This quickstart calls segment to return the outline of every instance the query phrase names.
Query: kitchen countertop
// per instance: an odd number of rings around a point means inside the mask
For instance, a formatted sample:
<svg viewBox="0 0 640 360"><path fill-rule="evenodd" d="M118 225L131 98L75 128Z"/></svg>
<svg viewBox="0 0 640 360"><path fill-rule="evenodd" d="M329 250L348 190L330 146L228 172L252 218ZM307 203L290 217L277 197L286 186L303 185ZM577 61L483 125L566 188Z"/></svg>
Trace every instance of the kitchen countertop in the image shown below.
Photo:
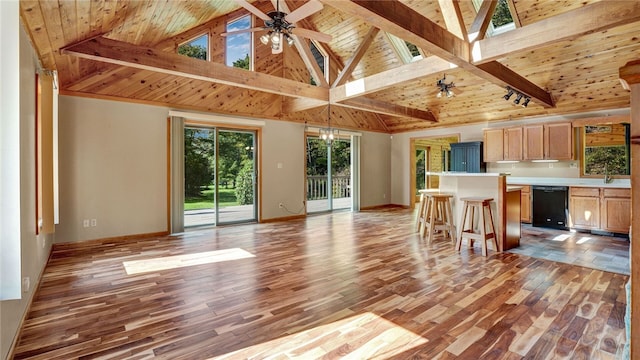
<svg viewBox="0 0 640 360"><path fill-rule="evenodd" d="M507 185L529 185L552 186L563 186L586 187L620 188L631 188L630 179L615 179L610 183L604 183L603 179L581 178L559 178L537 177L517 177L507 176Z"/></svg>

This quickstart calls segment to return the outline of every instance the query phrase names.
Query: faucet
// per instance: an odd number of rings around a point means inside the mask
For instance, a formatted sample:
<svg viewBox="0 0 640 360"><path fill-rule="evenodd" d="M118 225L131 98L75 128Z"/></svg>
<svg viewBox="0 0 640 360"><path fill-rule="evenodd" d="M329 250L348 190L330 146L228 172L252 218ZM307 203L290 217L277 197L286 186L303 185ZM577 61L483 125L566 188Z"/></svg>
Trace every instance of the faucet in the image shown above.
<svg viewBox="0 0 640 360"><path fill-rule="evenodd" d="M612 182L613 180L613 179L608 173L608 165L606 162L605 165L604 172L605 170L604 177L604 183L607 184Z"/></svg>

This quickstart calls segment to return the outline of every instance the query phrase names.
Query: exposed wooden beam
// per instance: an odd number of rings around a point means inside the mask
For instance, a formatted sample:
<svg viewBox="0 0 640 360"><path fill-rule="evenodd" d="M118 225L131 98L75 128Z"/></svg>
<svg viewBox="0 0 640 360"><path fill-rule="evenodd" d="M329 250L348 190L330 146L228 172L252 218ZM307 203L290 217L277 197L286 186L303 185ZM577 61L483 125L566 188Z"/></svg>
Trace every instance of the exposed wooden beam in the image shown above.
<svg viewBox="0 0 640 360"><path fill-rule="evenodd" d="M640 1L603 1L590 4L516 29L496 36L478 41L473 46L473 62L477 64L496 60L517 53L534 50L551 44L588 34L635 22L640 20Z"/></svg>
<svg viewBox="0 0 640 360"><path fill-rule="evenodd" d="M68 46L62 49L63 54L72 55L82 58L153 71L194 79L222 84L287 96L328 101L328 94L327 89L266 74L234 68L222 64L194 59L177 54L100 37L97 37L80 43Z"/></svg>
<svg viewBox="0 0 640 360"><path fill-rule="evenodd" d="M360 61L375 38L379 32L379 29L375 27L371 27L360 44L356 50L348 60L345 64L344 68L340 72L331 87L335 87L344 84L348 79L351 74Z"/></svg>
<svg viewBox="0 0 640 360"><path fill-rule="evenodd" d="M484 0L481 5L473 22L470 28L468 37L471 42L483 39L485 36L495 9L498 2L497 0Z"/></svg>
<svg viewBox="0 0 640 360"><path fill-rule="evenodd" d="M357 80L353 81L337 87L330 90L330 97L332 102L339 102L373 93L393 87L423 77L444 72L449 70L453 67L450 63L437 57L433 56L428 58L423 59L392 69L385 71Z"/></svg>
<svg viewBox="0 0 640 360"><path fill-rule="evenodd" d="M508 7L515 26L518 28L523 26L522 25L519 14L515 6L514 1L515 0L507 0Z"/></svg>
<svg viewBox="0 0 640 360"><path fill-rule="evenodd" d="M464 69L479 77L495 83L500 86L508 85L532 97L536 102L545 107L554 107L555 105L550 94L516 73L497 63L481 67L476 66L470 62L469 44L457 37L402 3L398 2L363 0L320 0L325 3L353 16L357 17L374 24L381 29L413 43L420 48L425 49L431 53ZM332 88L332 102L334 92Z"/></svg>
<svg viewBox="0 0 640 360"><path fill-rule="evenodd" d="M438 122L435 116L432 112L403 106L384 102L364 97L354 98L355 99L346 100L340 103L336 103L335 105L381 114L393 116L407 117L432 122Z"/></svg>
<svg viewBox="0 0 640 360"><path fill-rule="evenodd" d="M296 49L297 49L299 54L313 79L322 87L328 88L329 85L322 71L316 61L308 45L307 40L297 35L292 35ZM286 1L276 2L280 0L271 0L275 9L278 5L281 11L290 15L291 11ZM284 44L280 45L284 47Z"/></svg>
<svg viewBox="0 0 640 360"><path fill-rule="evenodd" d="M465 41L468 41L468 36L462 15L458 0L438 0L440 8L448 31L457 36Z"/></svg>
<svg viewBox="0 0 640 360"><path fill-rule="evenodd" d="M282 109L283 113L290 113L307 110L327 105L328 101L323 101L315 99L309 98L286 98L283 100Z"/></svg>

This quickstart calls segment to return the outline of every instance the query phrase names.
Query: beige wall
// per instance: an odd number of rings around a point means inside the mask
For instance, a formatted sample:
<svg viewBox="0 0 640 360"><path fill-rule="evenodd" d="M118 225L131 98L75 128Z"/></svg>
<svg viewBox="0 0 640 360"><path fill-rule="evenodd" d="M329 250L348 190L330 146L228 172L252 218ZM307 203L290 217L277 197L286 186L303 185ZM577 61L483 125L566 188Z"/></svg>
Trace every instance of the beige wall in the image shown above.
<svg viewBox="0 0 640 360"><path fill-rule="evenodd" d="M360 157L361 165L361 183L360 181L361 192L360 196L361 202L361 208L364 208L390 204L391 194L391 159L390 155L391 147L391 137L387 134L363 132L361 139L361 153Z"/></svg>
<svg viewBox="0 0 640 360"><path fill-rule="evenodd" d="M45 265L49 255L54 236L36 235L35 193L35 76L37 68L36 55L30 45L28 36L21 27L19 32L20 42L20 159L21 166L20 175L20 188L21 248L21 278L30 278L30 287L28 291L23 291L21 300L14 300L0 301L0 358L5 359L17 334L20 324L39 281L42 270ZM4 27L1 31L7 31Z"/></svg>
<svg viewBox="0 0 640 360"><path fill-rule="evenodd" d="M58 243L167 231L167 109L161 107L66 96L61 96L59 103L59 141L60 223L56 228L56 239ZM84 220L96 219L96 226L84 227Z"/></svg>

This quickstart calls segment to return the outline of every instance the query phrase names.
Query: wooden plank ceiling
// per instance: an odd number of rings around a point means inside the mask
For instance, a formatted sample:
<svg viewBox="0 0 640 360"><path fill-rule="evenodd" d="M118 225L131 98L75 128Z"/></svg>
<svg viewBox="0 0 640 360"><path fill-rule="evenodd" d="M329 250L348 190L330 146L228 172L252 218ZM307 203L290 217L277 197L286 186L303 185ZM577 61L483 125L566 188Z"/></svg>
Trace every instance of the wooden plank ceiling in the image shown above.
<svg viewBox="0 0 640 360"><path fill-rule="evenodd" d="M301 122L320 125L327 122L326 104L331 100L332 125L344 128L393 133L444 126L627 108L631 98L618 81L618 69L640 56L640 2L617 0L550 1L542 0L508 0L517 29L494 37L468 35L487 25L482 11L492 12L497 1L487 0L477 12L471 0L449 1L402 0L398 1L322 0L324 9L296 23L298 27L323 32L334 37L328 44L320 44L329 56L329 85L309 86L311 72L295 46L275 55L255 38L254 74L224 67L225 23L248 12L232 0L187 1L63 0L21 1L21 18L44 68L57 70L62 94L147 103L182 109ZM178 44L204 33L209 33L211 63L203 65L201 60L176 57L175 50ZM392 46L388 33L416 44L425 58L406 65ZM515 106L512 101L504 101L507 85L533 97L527 108ZM455 83L455 97L438 97L436 83L444 75ZM273 11L273 1L249 1L265 13ZM286 0L283 5L292 11L307 2ZM346 88L362 83L365 89L354 96ZM256 26L262 26L262 20L254 19Z"/></svg>

